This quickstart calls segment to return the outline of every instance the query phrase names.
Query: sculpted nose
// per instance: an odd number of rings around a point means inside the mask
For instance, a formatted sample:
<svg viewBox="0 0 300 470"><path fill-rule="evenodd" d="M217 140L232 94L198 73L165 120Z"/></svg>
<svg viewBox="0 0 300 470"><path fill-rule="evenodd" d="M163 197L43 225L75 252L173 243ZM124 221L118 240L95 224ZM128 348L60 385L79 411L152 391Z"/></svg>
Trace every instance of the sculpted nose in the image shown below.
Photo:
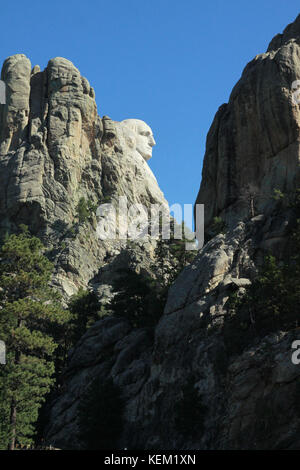
<svg viewBox="0 0 300 470"><path fill-rule="evenodd" d="M149 145L152 147L156 145L156 143L153 136L151 134L150 138Z"/></svg>

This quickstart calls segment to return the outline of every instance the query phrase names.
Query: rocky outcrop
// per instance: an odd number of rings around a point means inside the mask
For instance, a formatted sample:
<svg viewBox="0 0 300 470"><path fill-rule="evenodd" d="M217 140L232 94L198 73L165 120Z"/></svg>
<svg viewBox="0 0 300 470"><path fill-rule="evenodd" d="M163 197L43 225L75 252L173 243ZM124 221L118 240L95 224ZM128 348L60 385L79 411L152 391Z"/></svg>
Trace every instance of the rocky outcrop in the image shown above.
<svg viewBox="0 0 300 470"><path fill-rule="evenodd" d="M15 230L20 223L28 225L33 232L42 238L57 269L53 281L66 298L77 291L80 286L85 287L91 283L101 267L126 249L126 240L99 240L98 219L92 210L86 223L79 224L77 206L81 198L91 202L95 209L103 202L110 202L118 207L119 196L127 197L128 205L143 204L147 214L151 204L159 204L168 214L168 205L149 166L138 150L142 144L147 147L148 157L155 142L150 134L150 147L144 140L148 138L137 134L124 123L118 123L105 116L101 119L97 113L94 90L71 62L63 58L51 59L43 72L36 66L31 70L30 60L21 54L8 58L3 65L2 78L7 88L7 105L1 105L0 128L0 198L1 232ZM147 246L145 258L153 256L153 240L147 236L144 241ZM139 147L135 144L138 135Z"/></svg>
<svg viewBox="0 0 300 470"><path fill-rule="evenodd" d="M246 67L240 80L233 90L228 104L221 106L209 131L201 185L197 201L205 204L207 230L215 216L221 216L227 225L223 233L214 234L197 255L192 264L184 269L170 289L164 313L155 328L132 328L124 318L106 317L94 324L70 352L68 364L57 395L50 406L47 441L58 448L81 448L78 432L78 405L89 383L97 376L102 382L110 378L120 387L125 405L125 421L118 448L135 449L300 449L300 416L298 400L300 377L300 368L291 361L293 339L299 339L299 329L280 331L257 338L240 353L232 353L224 332L228 311L228 299L233 292L241 293L253 280L265 253L270 250L285 259L288 237L296 217L290 205L272 199L274 189L281 190L287 199L299 183L299 106L292 102L292 82L300 77L300 16L294 23L272 41L267 52L258 56ZM73 236L69 234L76 217L76 205L82 195L94 202L107 196L116 202L117 195L126 195L131 202L142 202L147 208L155 201L167 206L146 162L150 148L139 151L130 132L139 126L130 126L97 116L93 91L72 64L64 59L53 59L43 73L34 68L31 77L28 122L23 117L17 127L9 126L9 101L5 113L1 115L1 128L10 130L2 135L3 150L0 157L1 210L4 229L26 221L51 247L50 253L56 264L55 283L68 295L89 283L104 297L109 297L109 285L117 267L130 265L146 269L153 260L154 241L149 239L126 250L122 241L98 241L93 216L88 223L79 225ZM177 404L186 397L185 392L191 380L198 399L186 404L194 409L198 420L191 433L178 426ZM12 64L27 60L22 55L7 60ZM26 112L26 102L18 104L17 96L13 106ZM20 81L25 86L28 75L24 72Z"/></svg>
<svg viewBox="0 0 300 470"><path fill-rule="evenodd" d="M297 397L299 392L300 368L291 362L291 344L299 335L299 329L273 333L255 341L240 354L231 354L224 338L224 323L228 314L226 303L231 293L242 292L254 277L265 253L270 250L284 259L287 238L294 221L294 215L288 204L278 211L278 203L272 197L274 189L279 189L287 195L299 185L299 107L292 103L292 82L300 77L300 17L282 33L272 41L267 53L257 56L245 69L241 79L233 90L228 104L220 106L208 135L201 186L197 202L205 204L207 229L215 216L221 216L227 223L226 233L217 234L202 248L191 265L184 269L170 290L164 313L155 329L154 344L148 339L146 330L132 330L124 321L110 318L96 324L89 330L71 354L66 376L66 388L53 405L48 433L49 442L65 448L80 447L77 437L77 407L86 385L96 374L104 381L109 375L121 388L126 404L126 424L119 444L120 448L169 449L299 449L300 418ZM183 433L177 427L175 410L191 377L201 403L202 414L193 434Z"/></svg>
<svg viewBox="0 0 300 470"><path fill-rule="evenodd" d="M1 80L3 80L6 86L6 106L1 106L1 153L5 154L12 149L17 149L25 136L24 131L28 125L30 104L30 85L31 65L29 60L22 54L18 54L9 58L4 62L1 75Z"/></svg>
<svg viewBox="0 0 300 470"><path fill-rule="evenodd" d="M207 243L191 265L184 269L170 290L165 311L155 330L154 345L147 329L132 329L124 320L108 318L94 325L85 335L71 353L66 376L66 388L53 404L48 435L49 442L64 448L80 448L80 443L77 439L77 408L88 383L97 375L104 381L110 376L121 389L126 403L126 422L119 448L168 449L269 449L300 448L299 433L300 418L296 404L299 391L300 367L291 363L292 342L299 337L299 330L268 335L248 348L241 355L232 355L227 349L223 334L223 327L227 312L226 303L233 292L242 291L251 281L268 243L276 236L286 237L289 219L282 220L281 230L274 220L262 215L245 223L241 222L225 235L220 234ZM177 428L175 409L177 403L182 399L186 385L191 377L205 411L195 435L182 434Z"/></svg>
<svg viewBox="0 0 300 470"><path fill-rule="evenodd" d="M239 81L233 89L228 102L219 108L208 134L200 190L196 201L205 205L205 219L207 227L211 224L213 217L220 216L228 222L232 223L249 216L249 205L246 201L253 197L256 213L270 211L273 207L271 197L275 189L287 192L292 191L300 185L299 162L300 154L299 133L300 121L299 104L293 102L293 82L300 78L300 15L294 23L288 26L282 35L277 35L271 42L267 52L256 56L245 68Z"/></svg>

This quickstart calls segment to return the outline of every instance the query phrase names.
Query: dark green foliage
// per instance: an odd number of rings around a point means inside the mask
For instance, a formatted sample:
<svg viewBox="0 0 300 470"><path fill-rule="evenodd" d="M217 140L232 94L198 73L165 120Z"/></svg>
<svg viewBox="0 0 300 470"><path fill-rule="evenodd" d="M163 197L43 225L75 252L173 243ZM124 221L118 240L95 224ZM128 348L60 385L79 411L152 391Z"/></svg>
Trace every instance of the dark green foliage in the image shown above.
<svg viewBox="0 0 300 470"><path fill-rule="evenodd" d="M79 222L82 223L83 223L88 219L90 214L89 213L87 206L87 204L85 198L81 197L79 201L76 208Z"/></svg>
<svg viewBox="0 0 300 470"><path fill-rule="evenodd" d="M114 283L114 290L115 294L109 306L112 312L116 315L124 317L129 320L133 327L150 327L155 325L162 314L165 300L162 295L162 290L159 284L155 280L145 273L138 273L129 269L119 271L119 277Z"/></svg>
<svg viewBox="0 0 300 470"><path fill-rule="evenodd" d="M119 277L114 281L113 289L115 294L111 302L109 307L114 314L124 317L129 320L133 327L154 327L162 316L167 297L168 289L181 270L192 261L195 255L195 251L187 251L185 245L187 239L176 240L174 237L174 222L172 227L170 240L163 240L162 237L158 241L156 249L156 262L153 268L154 275L152 276L143 272L137 273L133 270L129 269L124 269L119 271ZM182 224L181 228L183 231L184 227Z"/></svg>
<svg viewBox="0 0 300 470"><path fill-rule="evenodd" d="M65 220L57 219L53 224L53 228L56 232L62 236L64 236L68 230L69 227L67 222L63 221Z"/></svg>
<svg viewBox="0 0 300 470"><path fill-rule="evenodd" d="M76 343L87 330L90 326L98 320L105 314L109 314L109 311L105 307L100 304L98 299L95 293L84 289L80 288L76 295L73 295L70 300L68 307L72 317L70 325L70 341L72 346Z"/></svg>
<svg viewBox="0 0 300 470"><path fill-rule="evenodd" d="M184 234L186 229L183 221L181 225L181 229L182 239L176 239L174 235L174 227L171 233L169 244L168 242L170 253L175 259L177 263L177 269L178 273L186 266L191 263L195 256L198 250L187 250L186 245L189 241ZM172 224L171 227L172 229Z"/></svg>
<svg viewBox="0 0 300 470"><path fill-rule="evenodd" d="M227 227L225 222L221 217L217 217L217 216L213 218L213 222L211 224L209 228L206 232L205 237L206 241L208 241L217 235L221 233L225 233L227 229Z"/></svg>
<svg viewBox="0 0 300 470"><path fill-rule="evenodd" d="M237 354L241 352L257 338L279 330L288 330L299 326L300 316L299 312L300 298L300 226L299 222L291 238L291 252L289 262L281 263L272 256L268 255L257 277L243 296L233 295L228 302L228 313L224 326L224 339L229 354Z"/></svg>
<svg viewBox="0 0 300 470"><path fill-rule="evenodd" d="M189 241L185 236L185 229L184 222L182 223L180 228L181 234L181 239L175 238L175 222L171 220L170 240L162 239L161 232L160 233L160 237L158 241L155 253L157 260L157 273L161 283L167 290L175 280L183 269L192 262L198 250L187 250L186 245ZM162 230L161 226L160 230Z"/></svg>
<svg viewBox="0 0 300 470"><path fill-rule="evenodd" d="M68 319L68 312L64 311L60 305L58 296L47 287L52 272L53 266L43 254L44 248L39 239L30 235L26 227L22 227L22 233L18 235L11 235L6 238L1 248L0 279L1 292L0 297L0 338L5 341L7 350L7 364L0 369L0 448L4 449L9 445L13 450L16 443L23 444L31 443L39 409L54 382L54 367L55 351L58 345L56 341L63 325Z"/></svg>
<svg viewBox="0 0 300 470"><path fill-rule="evenodd" d="M97 205L95 204L90 200L86 201L85 197L81 197L77 205L76 209L78 217L79 223L84 223L92 218L92 214L96 212L97 208Z"/></svg>
<svg viewBox="0 0 300 470"><path fill-rule="evenodd" d="M195 256L196 252L192 250L186 250L186 239L181 240L172 240L169 246L170 253L173 257L175 261L175 268L171 274L171 282L174 281L181 271L188 265L192 262Z"/></svg>
<svg viewBox="0 0 300 470"><path fill-rule="evenodd" d="M78 415L79 427L79 432L78 436L83 444L84 448L90 450L113 449L117 449L117 442L122 430L123 424L124 403L118 386L116 386L111 378L102 384L99 379L95 379L87 389L80 402Z"/></svg>
<svg viewBox="0 0 300 470"><path fill-rule="evenodd" d="M276 201L281 201L283 200L285 196L283 192L282 194L282 191L276 188L275 188L273 192L273 194L272 198Z"/></svg>
<svg viewBox="0 0 300 470"><path fill-rule="evenodd" d="M108 195L104 196L103 195L99 202L99 206L101 204L109 203L111 201L112 197Z"/></svg>
<svg viewBox="0 0 300 470"><path fill-rule="evenodd" d="M190 378L182 391L182 396L175 405L174 411L175 419L175 425L178 432L184 436L192 437L201 434L204 428L204 423L207 410L207 407L203 404L202 399L194 385L195 381L193 378Z"/></svg>
<svg viewBox="0 0 300 470"><path fill-rule="evenodd" d="M282 192L282 191L278 189L274 189L272 199L278 203L278 205L279 209L286 208L290 208L294 210L297 219L300 217L300 189L295 190L297 191L291 192Z"/></svg>

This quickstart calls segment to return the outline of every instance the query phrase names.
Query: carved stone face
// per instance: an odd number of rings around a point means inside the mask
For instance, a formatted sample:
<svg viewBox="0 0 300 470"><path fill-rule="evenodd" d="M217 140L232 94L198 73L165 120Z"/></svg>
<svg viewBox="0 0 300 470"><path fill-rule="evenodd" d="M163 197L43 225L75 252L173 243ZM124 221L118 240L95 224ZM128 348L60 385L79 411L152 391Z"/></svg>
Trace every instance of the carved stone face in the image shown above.
<svg viewBox="0 0 300 470"><path fill-rule="evenodd" d="M124 126L132 131L134 135L136 151L147 161L152 157L152 148L156 143L154 139L153 134L151 129L144 121L136 119L128 119L121 122L122 126Z"/></svg>

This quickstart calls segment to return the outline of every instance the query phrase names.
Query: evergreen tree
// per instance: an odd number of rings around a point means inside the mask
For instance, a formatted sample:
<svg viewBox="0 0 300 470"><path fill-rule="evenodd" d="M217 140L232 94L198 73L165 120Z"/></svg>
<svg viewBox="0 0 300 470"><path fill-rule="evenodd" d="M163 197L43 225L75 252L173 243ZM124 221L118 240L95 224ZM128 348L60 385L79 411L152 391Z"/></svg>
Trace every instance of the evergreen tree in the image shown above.
<svg viewBox="0 0 300 470"><path fill-rule="evenodd" d="M0 338L5 341L7 350L7 364L0 367L0 448L14 450L16 443L23 445L31 443L34 432L34 426L38 416L38 411L54 381L54 354L57 344L54 339L54 335L68 319L68 313L63 310L59 302L58 297L48 286L53 266L43 254L44 247L39 239L30 235L27 229L22 226L22 233L18 235L11 235L6 238L1 248L0 277Z"/></svg>
<svg viewBox="0 0 300 470"><path fill-rule="evenodd" d="M69 348L73 346L78 341L91 325L101 318L101 317L110 313L109 309L105 305L101 305L95 293L80 287L79 292L71 297L68 307L72 317L69 329L69 342L70 340Z"/></svg>
<svg viewBox="0 0 300 470"><path fill-rule="evenodd" d="M119 272L119 277L114 281L113 288L114 295L109 305L110 312L116 315L124 317L129 320L132 326L139 328L147 327L151 328L156 325L163 312L166 298L166 289L161 285L159 281L147 274L142 272L138 273L130 269L121 269Z"/></svg>
<svg viewBox="0 0 300 470"><path fill-rule="evenodd" d="M216 215L213 219L213 220L208 229L206 229L205 237L206 241L207 242L213 238L217 235L221 233L226 233L227 227L225 222L221 217L217 216Z"/></svg>
<svg viewBox="0 0 300 470"><path fill-rule="evenodd" d="M79 201L76 207L79 223L83 223L88 219L90 215L86 200L82 197Z"/></svg>
<svg viewBox="0 0 300 470"><path fill-rule="evenodd" d="M93 203L90 199L86 201L85 197L81 197L76 207L77 215L79 223L83 223L87 221L92 219L92 215L96 212L97 208L97 204Z"/></svg>
<svg viewBox="0 0 300 470"><path fill-rule="evenodd" d="M192 262L197 252L194 250L187 250L186 245L190 240L187 239L185 235L186 228L183 221L180 228L181 238L175 238L175 221L171 220L170 240L166 240L162 239L161 230L160 232L160 236L157 244L155 253L157 258L158 272L161 283L168 289L175 280L179 274L186 266Z"/></svg>

